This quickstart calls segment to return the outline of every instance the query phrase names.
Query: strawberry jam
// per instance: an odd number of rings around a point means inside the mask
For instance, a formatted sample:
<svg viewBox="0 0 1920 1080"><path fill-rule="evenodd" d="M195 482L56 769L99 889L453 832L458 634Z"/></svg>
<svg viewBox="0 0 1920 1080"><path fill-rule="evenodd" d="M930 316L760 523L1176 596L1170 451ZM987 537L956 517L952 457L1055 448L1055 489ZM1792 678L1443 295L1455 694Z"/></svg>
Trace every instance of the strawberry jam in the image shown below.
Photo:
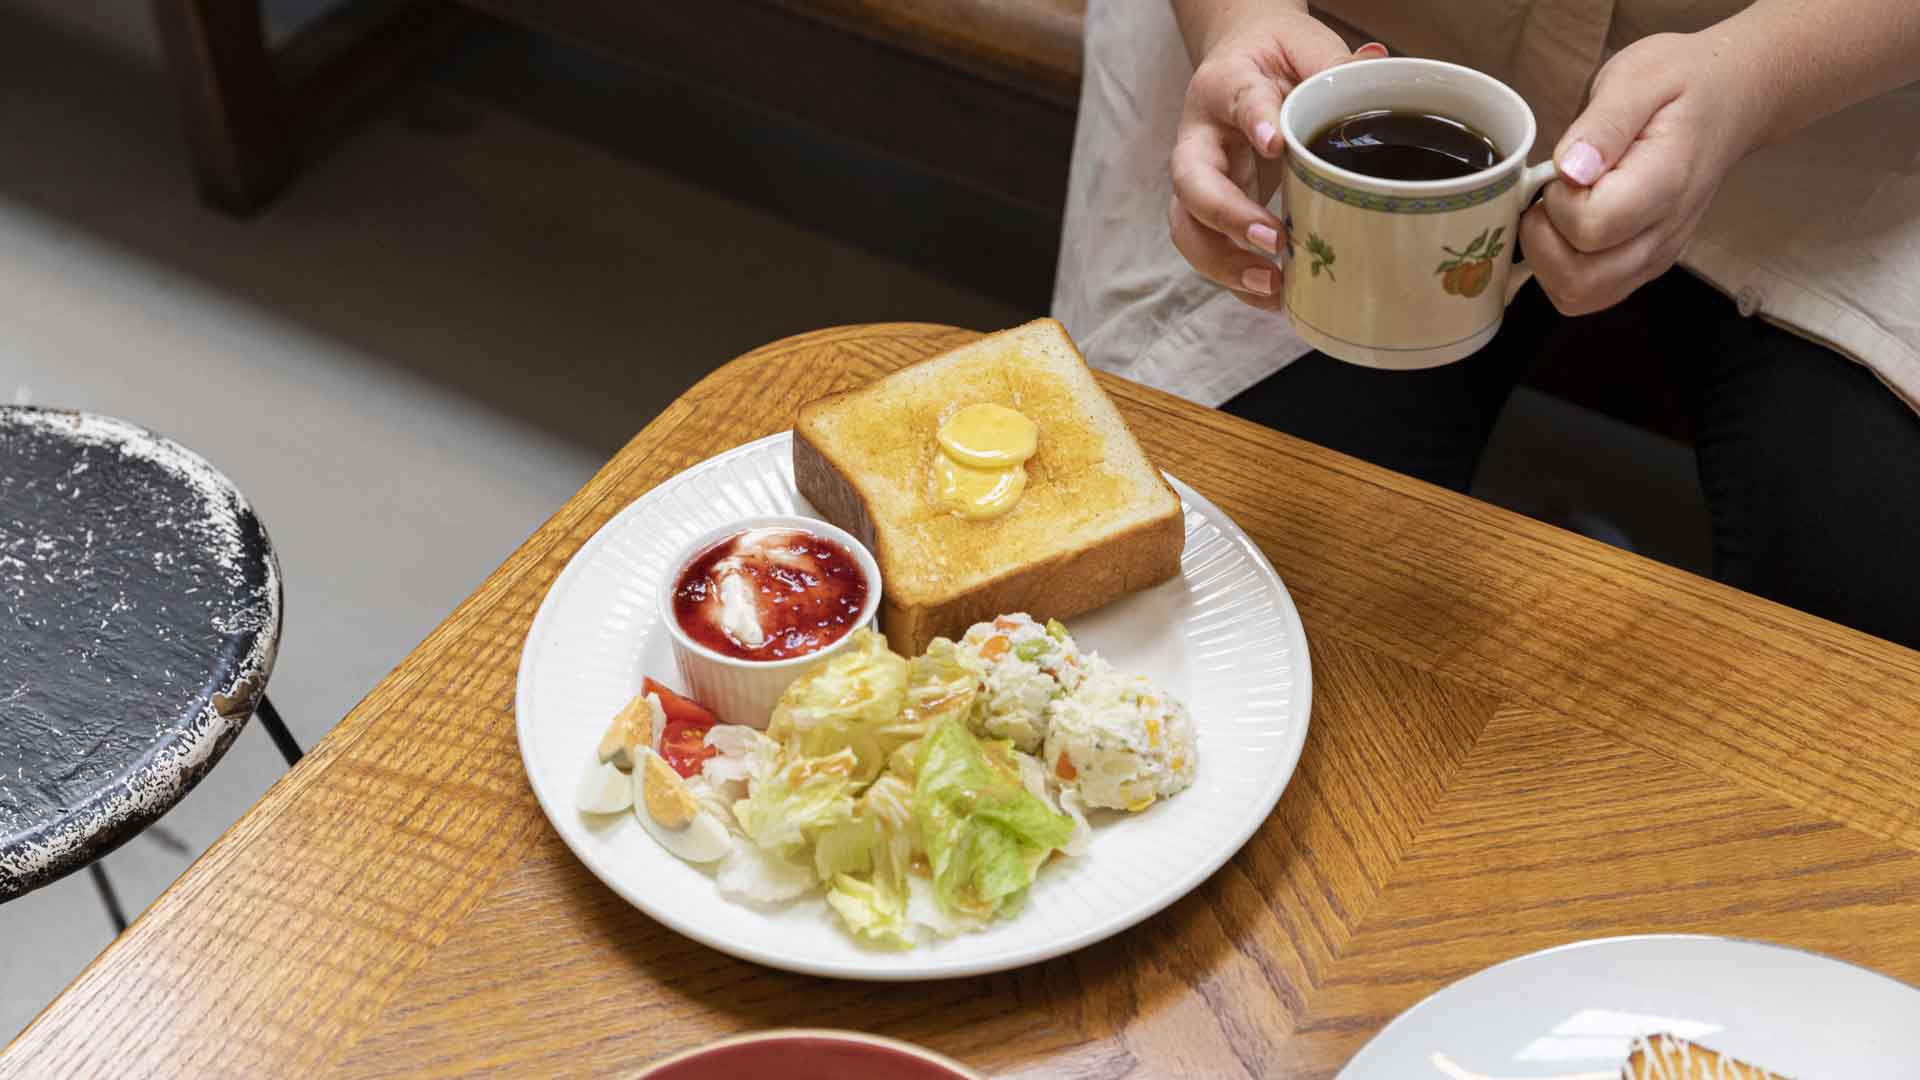
<svg viewBox="0 0 1920 1080"><path fill-rule="evenodd" d="M839 640L854 627L868 598L869 582L853 555L835 542L796 528L777 527L741 531L698 553L680 573L673 594L673 614L684 633L695 642L722 655L746 660L769 661L804 656Z"/></svg>

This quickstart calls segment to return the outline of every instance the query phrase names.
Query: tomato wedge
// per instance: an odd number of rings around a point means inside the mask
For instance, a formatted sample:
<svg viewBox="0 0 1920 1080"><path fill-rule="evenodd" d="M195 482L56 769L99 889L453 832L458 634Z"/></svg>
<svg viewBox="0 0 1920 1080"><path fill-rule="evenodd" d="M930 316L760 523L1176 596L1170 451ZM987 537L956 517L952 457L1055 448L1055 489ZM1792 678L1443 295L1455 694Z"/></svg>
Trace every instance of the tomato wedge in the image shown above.
<svg viewBox="0 0 1920 1080"><path fill-rule="evenodd" d="M643 679L643 694L654 694L659 697L669 724L679 723L704 728L712 727L718 720L710 710L692 699L677 693L648 677Z"/></svg>
<svg viewBox="0 0 1920 1080"><path fill-rule="evenodd" d="M700 704L661 685L649 677L643 680L643 693L656 694L667 717L660 743L660 755L681 777L691 778L700 772L705 760L716 755L717 751L704 743L706 733L717 721L713 713Z"/></svg>

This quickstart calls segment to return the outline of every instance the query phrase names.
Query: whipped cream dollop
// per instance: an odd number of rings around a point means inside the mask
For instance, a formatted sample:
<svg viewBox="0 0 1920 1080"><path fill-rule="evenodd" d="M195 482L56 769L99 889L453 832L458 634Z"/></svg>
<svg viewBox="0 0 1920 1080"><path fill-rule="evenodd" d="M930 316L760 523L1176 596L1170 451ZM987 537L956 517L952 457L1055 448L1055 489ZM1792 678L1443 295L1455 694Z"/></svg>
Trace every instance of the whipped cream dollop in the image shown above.
<svg viewBox="0 0 1920 1080"><path fill-rule="evenodd" d="M767 636L760 620L756 583L737 558L723 561L714 571L718 581L718 615L721 628L732 641L750 650L763 646Z"/></svg>

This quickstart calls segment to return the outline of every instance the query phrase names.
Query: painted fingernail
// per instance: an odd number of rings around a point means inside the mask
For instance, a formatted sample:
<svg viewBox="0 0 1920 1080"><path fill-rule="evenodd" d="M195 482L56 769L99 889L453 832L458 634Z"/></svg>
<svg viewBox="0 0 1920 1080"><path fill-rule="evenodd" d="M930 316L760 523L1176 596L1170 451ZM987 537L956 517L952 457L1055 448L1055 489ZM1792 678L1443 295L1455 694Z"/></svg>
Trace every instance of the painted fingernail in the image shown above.
<svg viewBox="0 0 1920 1080"><path fill-rule="evenodd" d="M1256 148L1263 152L1270 152L1277 132L1273 124L1263 120L1256 124L1254 133L1255 137Z"/></svg>
<svg viewBox="0 0 1920 1080"><path fill-rule="evenodd" d="M1272 280L1273 272L1269 269L1252 268L1245 271L1242 276L1243 285L1247 291L1264 296L1272 294Z"/></svg>
<svg viewBox="0 0 1920 1080"><path fill-rule="evenodd" d="M1577 141L1563 154L1559 164L1559 170L1563 177L1581 186L1590 186L1599 179L1605 167L1603 158L1595 148L1585 141Z"/></svg>
<svg viewBox="0 0 1920 1080"><path fill-rule="evenodd" d="M1278 234L1274 228L1260 223L1255 223L1248 226L1247 237L1250 243L1255 247L1270 254L1277 254Z"/></svg>

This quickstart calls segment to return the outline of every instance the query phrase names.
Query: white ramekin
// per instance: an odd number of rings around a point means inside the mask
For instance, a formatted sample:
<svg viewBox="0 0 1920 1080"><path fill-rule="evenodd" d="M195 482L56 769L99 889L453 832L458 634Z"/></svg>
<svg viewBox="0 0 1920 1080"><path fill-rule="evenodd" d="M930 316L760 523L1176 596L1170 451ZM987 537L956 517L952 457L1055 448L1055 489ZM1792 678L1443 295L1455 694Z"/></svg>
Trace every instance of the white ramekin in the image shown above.
<svg viewBox="0 0 1920 1080"><path fill-rule="evenodd" d="M660 613L671 639L678 672L689 695L712 710L722 722L741 724L763 730L767 727L772 709L791 682L807 670L848 646L856 630L875 627L882 585L877 563L867 548L847 532L825 521L798 515L765 515L739 519L699 535L670 563L671 572L659 595ZM757 661L725 656L693 641L680 626L674 612L673 596L682 572L701 552L739 532L765 528L789 528L809 532L843 546L853 557L869 583L866 601L852 627L840 638L815 652L780 660Z"/></svg>

